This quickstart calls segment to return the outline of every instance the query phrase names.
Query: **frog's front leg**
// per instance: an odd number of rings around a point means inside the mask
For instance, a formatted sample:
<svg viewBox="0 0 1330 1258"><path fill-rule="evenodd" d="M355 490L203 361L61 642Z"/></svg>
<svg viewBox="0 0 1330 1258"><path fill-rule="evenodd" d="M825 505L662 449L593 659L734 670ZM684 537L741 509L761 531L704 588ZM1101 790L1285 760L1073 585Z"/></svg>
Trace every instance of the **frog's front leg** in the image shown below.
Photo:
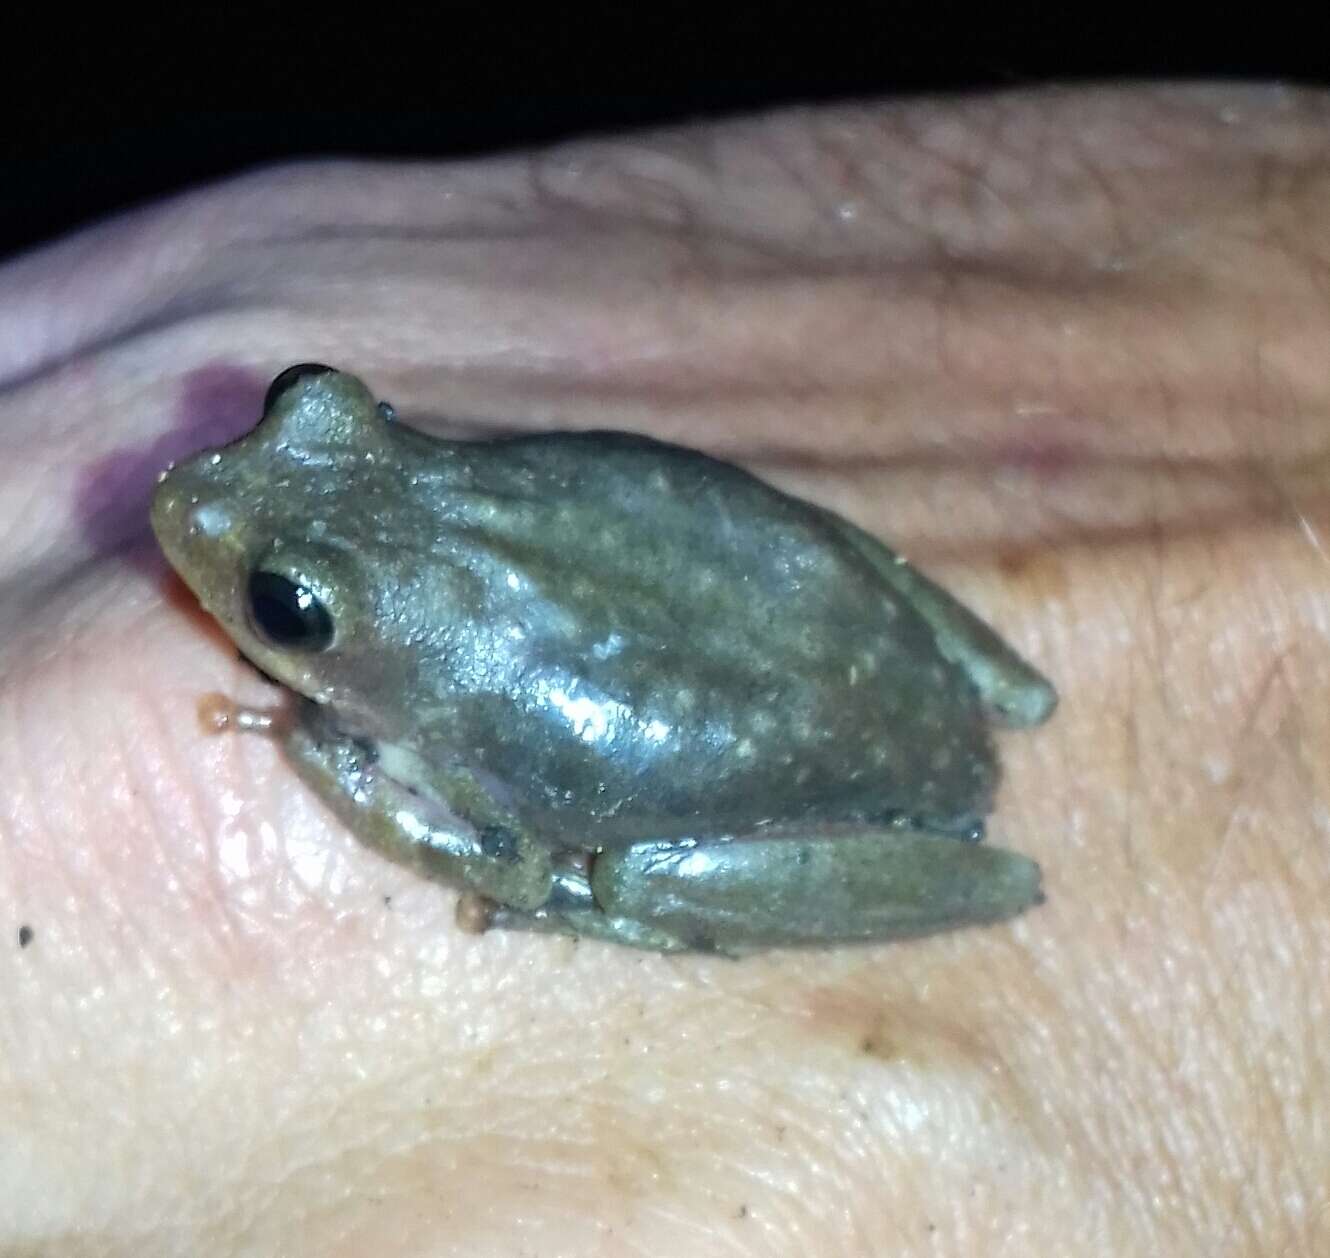
<svg viewBox="0 0 1330 1258"><path fill-rule="evenodd" d="M344 734L319 706L306 700L283 712L246 708L213 694L200 705L200 720L208 731L247 730L277 739L298 775L361 840L390 859L426 877L463 890L457 917L469 932L493 926L586 936L657 951L679 951L688 944L648 925L607 915L594 901L587 876L588 854L563 853L557 860L465 767L427 764L403 748L361 742Z"/></svg>
<svg viewBox="0 0 1330 1258"><path fill-rule="evenodd" d="M845 826L813 834L783 827L720 840L644 843L601 853L593 859L589 882L591 897L608 920L631 924L619 942L634 943L632 931L657 932L692 948L737 953L757 948L884 940L921 935L959 926L994 922L1014 915L1041 900L1039 866L1021 854L906 827Z"/></svg>
<svg viewBox="0 0 1330 1258"><path fill-rule="evenodd" d="M358 838L391 859L426 876L519 910L535 910L549 901L555 878L553 855L462 765L427 765L405 749L361 743L326 725L316 704L302 703L300 719L281 732L282 746L293 767Z"/></svg>

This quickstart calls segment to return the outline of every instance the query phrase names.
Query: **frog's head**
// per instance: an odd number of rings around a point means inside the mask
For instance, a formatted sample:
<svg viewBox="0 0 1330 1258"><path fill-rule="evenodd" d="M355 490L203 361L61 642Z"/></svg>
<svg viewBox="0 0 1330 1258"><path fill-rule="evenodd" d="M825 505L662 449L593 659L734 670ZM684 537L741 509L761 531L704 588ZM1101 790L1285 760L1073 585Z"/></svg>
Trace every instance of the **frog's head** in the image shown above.
<svg viewBox="0 0 1330 1258"><path fill-rule="evenodd" d="M197 455L163 472L151 506L151 525L170 563L251 662L297 694L334 707L349 728L371 733L383 716L382 693L401 693L410 652L394 650L393 633L410 634L410 624L384 624L384 606L399 575L391 571L395 543L392 506L404 472L391 414L357 378L316 364L301 364L278 375L268 391L258 427L230 445Z"/></svg>

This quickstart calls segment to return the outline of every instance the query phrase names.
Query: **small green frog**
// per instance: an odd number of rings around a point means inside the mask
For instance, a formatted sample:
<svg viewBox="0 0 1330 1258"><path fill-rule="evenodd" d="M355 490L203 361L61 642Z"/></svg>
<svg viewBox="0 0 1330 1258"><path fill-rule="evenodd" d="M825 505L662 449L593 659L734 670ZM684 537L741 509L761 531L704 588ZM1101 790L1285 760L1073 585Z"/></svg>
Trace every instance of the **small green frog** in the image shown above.
<svg viewBox="0 0 1330 1258"><path fill-rule="evenodd" d="M1039 900L1039 867L1025 857L979 843L998 777L990 724L1037 725L1054 709L1054 689L977 618L875 539L832 513L784 494L737 468L690 450L619 432L561 432L477 441L441 441L405 426L354 376L305 363L276 377L254 432L164 472L152 506L152 526L170 562L251 662L297 696L289 719L271 725L295 769L359 838L392 858L464 891L458 919L469 925L551 930L658 950L745 952L764 947L888 939L1007 918Z"/></svg>

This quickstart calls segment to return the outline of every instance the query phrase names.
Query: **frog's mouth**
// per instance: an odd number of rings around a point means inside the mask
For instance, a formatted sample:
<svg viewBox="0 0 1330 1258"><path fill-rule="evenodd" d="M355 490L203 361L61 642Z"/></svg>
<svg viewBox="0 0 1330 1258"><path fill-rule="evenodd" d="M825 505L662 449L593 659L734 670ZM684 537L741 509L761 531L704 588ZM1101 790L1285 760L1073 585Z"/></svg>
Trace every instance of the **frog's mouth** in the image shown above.
<svg viewBox="0 0 1330 1258"><path fill-rule="evenodd" d="M237 658L250 667L264 681L270 685L298 699L306 697L270 673L242 650L237 648Z"/></svg>

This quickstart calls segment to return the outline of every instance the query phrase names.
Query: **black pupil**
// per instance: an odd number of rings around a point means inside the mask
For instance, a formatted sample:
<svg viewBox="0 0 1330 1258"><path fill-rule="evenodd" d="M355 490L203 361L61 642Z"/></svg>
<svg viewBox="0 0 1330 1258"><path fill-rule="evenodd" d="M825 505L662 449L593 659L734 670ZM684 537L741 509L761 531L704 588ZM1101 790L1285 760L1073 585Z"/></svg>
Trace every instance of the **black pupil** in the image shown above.
<svg viewBox="0 0 1330 1258"><path fill-rule="evenodd" d="M324 649L331 643L333 632L332 620L324 606L307 587L272 572L257 571L250 575L248 590L250 617L259 635L275 646L315 651Z"/></svg>

